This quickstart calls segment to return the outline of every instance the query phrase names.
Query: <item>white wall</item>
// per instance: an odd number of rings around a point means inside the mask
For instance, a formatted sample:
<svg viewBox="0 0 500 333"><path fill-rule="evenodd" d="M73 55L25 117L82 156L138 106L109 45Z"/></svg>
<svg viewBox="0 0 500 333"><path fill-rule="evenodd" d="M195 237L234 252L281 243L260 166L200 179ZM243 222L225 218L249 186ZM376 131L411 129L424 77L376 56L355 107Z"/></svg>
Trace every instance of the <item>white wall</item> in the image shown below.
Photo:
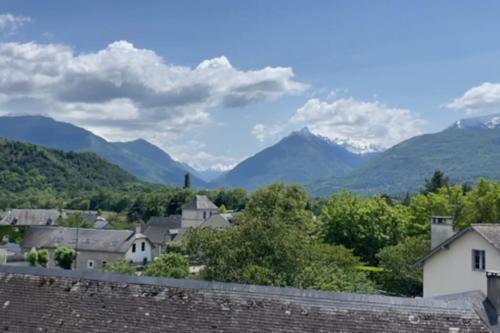
<svg viewBox="0 0 500 333"><path fill-rule="evenodd" d="M486 270L500 270L500 253L475 231L471 230L450 244L448 249L443 249L427 260L424 264L423 268L424 272L423 276L424 282L424 297L429 297L457 293L474 290L481 290L486 295L486 275L485 271L474 271L472 265L472 250L485 250L485 256Z"/></svg>
<svg viewBox="0 0 500 333"><path fill-rule="evenodd" d="M152 259L152 248L150 243L147 239L143 238L139 238L134 240L134 244L136 245L136 251L132 253L133 245L131 245L127 252L125 257L127 261L132 261L135 263L142 263L145 257L149 263ZM145 249L143 252L141 245L144 241L145 245Z"/></svg>

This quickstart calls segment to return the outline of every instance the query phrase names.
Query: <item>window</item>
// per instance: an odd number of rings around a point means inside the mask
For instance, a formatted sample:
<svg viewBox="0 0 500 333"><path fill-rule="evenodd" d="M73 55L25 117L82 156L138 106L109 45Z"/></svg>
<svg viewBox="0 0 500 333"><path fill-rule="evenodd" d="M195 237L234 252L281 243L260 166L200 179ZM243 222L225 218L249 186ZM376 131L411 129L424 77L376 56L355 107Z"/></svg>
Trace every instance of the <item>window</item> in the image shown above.
<svg viewBox="0 0 500 333"><path fill-rule="evenodd" d="M148 258L146 257L144 257L143 260L143 265L145 266L148 262Z"/></svg>
<svg viewBox="0 0 500 333"><path fill-rule="evenodd" d="M141 251L144 252L145 251L145 247L146 243L144 242L142 242L141 245Z"/></svg>
<svg viewBox="0 0 500 333"><path fill-rule="evenodd" d="M93 269L94 267L94 260L88 260L87 263L87 268L89 269Z"/></svg>
<svg viewBox="0 0 500 333"><path fill-rule="evenodd" d="M484 271L486 266L485 263L485 251L483 250L472 250L472 266L473 270L480 271Z"/></svg>
<svg viewBox="0 0 500 333"><path fill-rule="evenodd" d="M207 213L205 210L203 213L203 219L206 219L207 217Z"/></svg>
<svg viewBox="0 0 500 333"><path fill-rule="evenodd" d="M135 253L136 251L136 246L135 242L132 246L132 252Z"/></svg>
<svg viewBox="0 0 500 333"><path fill-rule="evenodd" d="M104 269L107 263L106 261L102 261L102 266Z"/></svg>

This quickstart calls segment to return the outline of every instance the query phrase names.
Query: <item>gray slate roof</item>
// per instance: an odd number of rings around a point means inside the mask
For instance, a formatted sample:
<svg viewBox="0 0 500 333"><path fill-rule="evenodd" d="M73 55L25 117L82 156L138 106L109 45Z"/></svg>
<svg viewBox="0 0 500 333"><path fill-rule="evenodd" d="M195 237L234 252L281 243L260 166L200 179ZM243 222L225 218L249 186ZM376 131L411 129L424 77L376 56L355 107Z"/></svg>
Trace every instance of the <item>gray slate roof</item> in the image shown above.
<svg viewBox="0 0 500 333"><path fill-rule="evenodd" d="M13 209L6 212L0 222L0 225L22 225L26 226L37 225L47 225L56 224L58 218L61 217L61 212L55 209Z"/></svg>
<svg viewBox="0 0 500 333"><path fill-rule="evenodd" d="M495 248L500 251L500 224L485 224L473 224L466 228L458 232L454 235L437 246L430 251L423 257L416 262L415 265L421 265L427 260L439 252L444 248L448 246L461 237L465 234L472 231L476 232L486 240L490 244Z"/></svg>
<svg viewBox="0 0 500 333"><path fill-rule="evenodd" d="M113 252L118 253L125 253L129 248L133 242L135 233L129 230L114 230L92 229L86 229L80 228L78 231L78 249L85 251ZM77 229L64 227L50 227L34 226L28 230L21 244L24 249L37 248L55 248L60 245L65 245L74 248L76 244Z"/></svg>
<svg viewBox="0 0 500 333"><path fill-rule="evenodd" d="M390 332L408 333L429 332L444 332L477 333L490 332L474 310L474 305L467 300L458 300L412 299L344 293L339 293L186 280L139 277L91 272L0 266L0 328L10 332L174 332L335 332L352 333L369 332L373 333Z"/></svg>
<svg viewBox="0 0 500 333"><path fill-rule="evenodd" d="M224 215L220 214L215 214L211 216L206 220L198 227L202 228L204 227L221 228L225 228L231 226L231 224Z"/></svg>
<svg viewBox="0 0 500 333"><path fill-rule="evenodd" d="M196 195L194 199L190 202L186 204L182 207L182 209L195 210L207 209L212 210L217 210L218 208L214 203L210 201L206 195Z"/></svg>
<svg viewBox="0 0 500 333"><path fill-rule="evenodd" d="M166 242L171 240L170 230L179 229L181 228L182 219L181 215L171 215L167 217L152 217L148 222L144 231L144 234L155 244L162 244Z"/></svg>

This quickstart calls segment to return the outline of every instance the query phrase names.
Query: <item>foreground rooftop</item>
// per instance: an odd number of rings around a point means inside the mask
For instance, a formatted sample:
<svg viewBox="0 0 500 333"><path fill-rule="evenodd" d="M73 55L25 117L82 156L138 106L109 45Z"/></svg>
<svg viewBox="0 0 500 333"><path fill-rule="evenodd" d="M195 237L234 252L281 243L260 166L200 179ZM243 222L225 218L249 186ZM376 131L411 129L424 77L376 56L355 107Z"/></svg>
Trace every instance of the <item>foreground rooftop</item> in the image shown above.
<svg viewBox="0 0 500 333"><path fill-rule="evenodd" d="M486 315L481 306L484 296L479 293L451 299L414 299L344 293L338 293L213 282L141 277L102 273L5 266L0 266L0 330L12 332L233 332L448 332L490 332L484 320Z"/></svg>

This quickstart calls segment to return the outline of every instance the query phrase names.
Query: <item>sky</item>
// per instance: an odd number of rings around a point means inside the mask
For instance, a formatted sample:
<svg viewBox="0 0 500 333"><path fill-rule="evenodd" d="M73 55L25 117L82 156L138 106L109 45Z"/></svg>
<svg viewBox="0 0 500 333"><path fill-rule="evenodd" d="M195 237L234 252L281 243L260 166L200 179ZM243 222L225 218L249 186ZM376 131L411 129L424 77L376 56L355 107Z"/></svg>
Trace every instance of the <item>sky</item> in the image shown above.
<svg viewBox="0 0 500 333"><path fill-rule="evenodd" d="M161 147L175 158L199 169L226 169L277 141L291 132L307 126L312 132L349 145L358 152L389 147L413 136L442 130L458 119L497 112L500 105L500 19L500 1L320 1L228 1L46 1L0 0L0 115L42 114L86 128L111 141L123 141L143 138Z"/></svg>

